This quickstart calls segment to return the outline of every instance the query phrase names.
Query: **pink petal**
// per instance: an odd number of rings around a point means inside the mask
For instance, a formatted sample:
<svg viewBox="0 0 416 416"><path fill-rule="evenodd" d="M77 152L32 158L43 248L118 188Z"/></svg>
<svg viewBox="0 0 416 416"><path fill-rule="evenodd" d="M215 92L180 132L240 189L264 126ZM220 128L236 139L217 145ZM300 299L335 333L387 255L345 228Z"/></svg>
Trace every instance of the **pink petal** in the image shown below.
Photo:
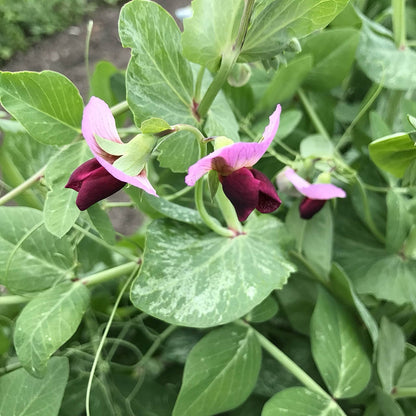
<svg viewBox="0 0 416 416"><path fill-rule="evenodd" d="M249 143L243 142L235 143L217 150L205 157L201 159L189 168L185 181L188 186L193 186L199 178L209 171L216 168L213 165L213 159L218 158L222 158L228 168L223 172L219 171L220 174L229 174L229 170L234 171L238 170L244 167L251 167L260 160L273 140L278 128L281 110L281 106L277 105L275 112L269 118L269 123L263 134L263 139L260 143L254 142Z"/></svg>
<svg viewBox="0 0 416 416"><path fill-rule="evenodd" d="M299 192L305 196L311 199L326 200L338 197L341 198L345 198L346 194L344 190L332 184L322 184L324 183L311 184L299 176L292 168L287 168L283 171L285 175L288 179Z"/></svg>
<svg viewBox="0 0 416 416"><path fill-rule="evenodd" d="M108 105L102 100L96 97L91 97L90 101L84 109L82 124L82 132L85 139L92 152L100 164L113 176L119 180L128 183L141 189L152 195L157 196L155 190L147 179L145 169L138 176L130 176L115 168L110 164L114 161L114 157L100 148L96 142L95 134L105 139L115 141L113 142L122 143L118 134L116 127L115 120Z"/></svg>

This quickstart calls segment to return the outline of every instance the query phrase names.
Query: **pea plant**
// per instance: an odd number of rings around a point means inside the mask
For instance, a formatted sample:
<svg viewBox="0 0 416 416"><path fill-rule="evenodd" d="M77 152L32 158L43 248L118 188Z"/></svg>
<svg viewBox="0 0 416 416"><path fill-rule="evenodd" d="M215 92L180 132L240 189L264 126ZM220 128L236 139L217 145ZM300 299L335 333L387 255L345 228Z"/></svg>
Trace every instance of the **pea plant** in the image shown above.
<svg viewBox="0 0 416 416"><path fill-rule="evenodd" d="M233 416L409 416L416 415L416 50L416 3L403 0L194 0L182 32L171 16L154 1L134 0L121 7L118 30L123 47L131 49L131 60L124 71L102 60L90 74L90 93L85 102L69 79L56 72L0 72L1 131L0 268L0 415L5 416L61 415L194 416L226 415ZM126 219L127 233L114 230L113 215ZM129 220L131 213L141 214L139 224Z"/></svg>

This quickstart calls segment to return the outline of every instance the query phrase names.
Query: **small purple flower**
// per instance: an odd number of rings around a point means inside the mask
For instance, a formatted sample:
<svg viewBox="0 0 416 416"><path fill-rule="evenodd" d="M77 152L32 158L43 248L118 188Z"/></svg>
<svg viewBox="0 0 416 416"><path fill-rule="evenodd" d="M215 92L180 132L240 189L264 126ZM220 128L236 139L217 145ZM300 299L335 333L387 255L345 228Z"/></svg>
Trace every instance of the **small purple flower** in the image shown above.
<svg viewBox="0 0 416 416"><path fill-rule="evenodd" d="M92 97L84 110L82 124L82 133L94 157L77 168L72 174L66 186L78 192L76 203L80 210L84 210L99 201L111 195L119 190L127 183L142 189L149 194L157 196L156 192L148 180L144 168L137 176L130 176L113 166L113 164L119 157L110 154L102 149L97 143L95 136L118 143L122 144L116 128L115 121L110 109L106 103L97 97Z"/></svg>
<svg viewBox="0 0 416 416"><path fill-rule="evenodd" d="M261 172L251 167L259 161L271 143L277 131L280 118L281 108L279 104L269 119L269 123L264 132L262 141L249 143L241 142L232 144L219 149L201 159L189 168L185 181L187 185L192 186L205 174L211 170L217 171L225 194L235 208L240 221L246 220L249 214L255 209L263 213L270 213L277 209L281 203L274 187L268 178Z"/></svg>
<svg viewBox="0 0 416 416"><path fill-rule="evenodd" d="M298 175L292 168L286 168L283 172L286 177L301 194L305 196L300 205L299 208L301 218L306 219L312 218L324 205L327 200L335 198L345 198L346 194L344 190L334 185L326 183L319 183L311 184Z"/></svg>

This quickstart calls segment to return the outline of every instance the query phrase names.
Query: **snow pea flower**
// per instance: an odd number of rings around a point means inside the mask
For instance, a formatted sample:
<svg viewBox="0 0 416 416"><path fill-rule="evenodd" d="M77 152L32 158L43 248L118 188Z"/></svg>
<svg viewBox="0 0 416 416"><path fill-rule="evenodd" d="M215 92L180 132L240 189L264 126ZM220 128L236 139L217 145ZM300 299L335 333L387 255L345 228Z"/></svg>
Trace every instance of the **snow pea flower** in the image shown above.
<svg viewBox="0 0 416 416"><path fill-rule="evenodd" d="M117 168L116 161L125 156L110 154L98 144L98 140L102 143L108 141L110 146L113 143L112 147L118 147L129 146L121 141L116 128L115 121L110 109L106 103L97 97L92 97L84 110L82 124L82 133L94 157L77 168L70 177L66 187L73 189L78 192L76 203L80 210L84 210L99 201L111 195L119 190L127 183L137 187L152 195L157 196L156 192L148 180L146 174L144 165L139 167L139 173L132 175L128 174Z"/></svg>
<svg viewBox="0 0 416 416"><path fill-rule="evenodd" d="M335 198L345 198L346 194L344 190L330 183L319 183L311 184L298 175L292 168L286 168L283 172L286 177L299 192L305 197L300 204L299 209L301 218L306 219L312 218L315 214L321 210L327 200Z"/></svg>
<svg viewBox="0 0 416 416"><path fill-rule="evenodd" d="M276 134L280 118L281 108L279 104L269 119L269 123L265 130L261 141L248 143L244 142L234 143L214 151L191 166L185 179L187 185L192 186L205 174L212 170L217 171L225 194L236 210L239 221L245 221L254 208L263 213L271 213L280 206L281 201L273 185L265 175L252 167L263 156Z"/></svg>

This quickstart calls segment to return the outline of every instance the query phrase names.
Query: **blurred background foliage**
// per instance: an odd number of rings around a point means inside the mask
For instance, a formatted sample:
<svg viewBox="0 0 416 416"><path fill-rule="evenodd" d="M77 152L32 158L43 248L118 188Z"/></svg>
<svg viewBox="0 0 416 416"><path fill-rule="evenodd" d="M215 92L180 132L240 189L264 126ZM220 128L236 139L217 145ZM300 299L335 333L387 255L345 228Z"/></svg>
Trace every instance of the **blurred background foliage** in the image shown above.
<svg viewBox="0 0 416 416"><path fill-rule="evenodd" d="M97 6L105 4L113 5L117 4L119 0L14 0L0 0L0 65L4 64L16 51L23 50L33 43L43 37L62 30L69 26L78 22L86 14L94 10Z"/></svg>

